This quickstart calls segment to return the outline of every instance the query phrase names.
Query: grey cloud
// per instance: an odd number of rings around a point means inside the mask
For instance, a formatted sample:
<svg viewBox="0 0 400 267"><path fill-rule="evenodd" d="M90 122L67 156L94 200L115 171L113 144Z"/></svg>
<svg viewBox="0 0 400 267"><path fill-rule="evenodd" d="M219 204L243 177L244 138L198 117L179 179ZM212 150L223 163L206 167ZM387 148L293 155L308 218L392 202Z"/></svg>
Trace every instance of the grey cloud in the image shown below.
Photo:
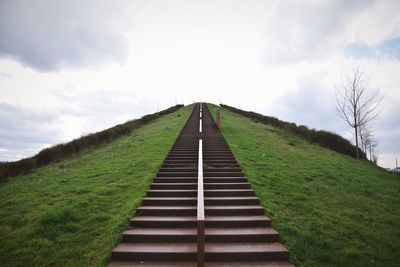
<svg viewBox="0 0 400 267"><path fill-rule="evenodd" d="M18 106L8 104L4 103L0 103L0 160L15 160L21 157L31 155L45 146L56 143L60 140L60 132L50 125L56 123L57 114L51 111L37 111Z"/></svg>
<svg viewBox="0 0 400 267"><path fill-rule="evenodd" d="M123 0L115 1L97 1L93 0L85 1L72 0L66 1L39 0L34 2L23 0L2 0L0 4L0 56L12 58L28 66L40 71L50 71L65 68L72 68L112 62L124 62L128 52L127 33L132 25L132 15L136 11L132 1Z"/></svg>
<svg viewBox="0 0 400 267"><path fill-rule="evenodd" d="M305 125L312 128L327 130L339 133L346 131L345 125L337 118L332 102L333 94L331 90L327 90L322 78L320 77L324 75L323 73L316 73L311 76L305 76L299 79L298 84L299 88L295 91L288 91L281 96L277 103L280 103L275 107L276 116L281 119Z"/></svg>
<svg viewBox="0 0 400 267"><path fill-rule="evenodd" d="M379 144L378 149L383 153L398 153L398 149L400 148L400 111L400 107L397 102L396 98L390 98L390 95L386 95L382 106L382 111L379 116L377 120L372 122L372 126L377 138L378 138Z"/></svg>
<svg viewBox="0 0 400 267"><path fill-rule="evenodd" d="M25 107L3 103L0 103L0 161L9 160L16 160L22 157L32 156L45 147L70 140L91 132L95 132L107 128L134 118L138 118L145 114L156 112L156 103L149 98L140 96L134 93L117 90L96 90L95 92L83 91L72 88L61 90L53 90L53 95L60 104L54 109L45 109L37 110ZM73 129L75 135L71 135L71 129L68 129L68 122L63 121L66 117L69 120L78 120L83 122L77 129ZM165 108L164 106L159 109Z"/></svg>
<svg viewBox="0 0 400 267"><path fill-rule="evenodd" d="M338 45L337 35L341 33L355 13L360 12L371 5L375 1L356 0L358 1L280 1L267 31L265 53L265 58L268 63L276 63L280 64L289 63L305 60L313 60L328 56L330 51Z"/></svg>

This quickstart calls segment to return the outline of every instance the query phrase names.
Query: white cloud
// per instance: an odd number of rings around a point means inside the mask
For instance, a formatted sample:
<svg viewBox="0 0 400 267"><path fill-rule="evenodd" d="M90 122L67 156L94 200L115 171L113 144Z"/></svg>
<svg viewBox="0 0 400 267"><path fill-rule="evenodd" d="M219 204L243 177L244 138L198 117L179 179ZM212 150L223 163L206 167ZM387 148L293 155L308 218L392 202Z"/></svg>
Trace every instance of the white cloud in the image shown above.
<svg viewBox="0 0 400 267"><path fill-rule="evenodd" d="M74 0L64 1L40 0L33 2L23 0L0 1L0 55L13 58L25 65L40 71L51 71L67 67L74 68L85 66L91 66L115 61L124 62L128 54L128 48L127 35L133 26L132 14L136 11L132 1L99 1L95 0L83 1Z"/></svg>

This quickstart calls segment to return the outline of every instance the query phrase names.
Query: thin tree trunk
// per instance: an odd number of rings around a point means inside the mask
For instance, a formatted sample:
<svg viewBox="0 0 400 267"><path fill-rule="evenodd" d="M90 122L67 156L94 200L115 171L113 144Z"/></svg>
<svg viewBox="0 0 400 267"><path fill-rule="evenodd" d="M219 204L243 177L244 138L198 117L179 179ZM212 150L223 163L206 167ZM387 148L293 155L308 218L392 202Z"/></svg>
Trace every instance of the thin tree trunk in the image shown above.
<svg viewBox="0 0 400 267"><path fill-rule="evenodd" d="M358 138L358 129L357 129L358 127L353 128L355 129L355 133L356 147L356 158L359 159L359 153Z"/></svg>
<svg viewBox="0 0 400 267"><path fill-rule="evenodd" d="M369 150L370 157L370 161L373 161L372 156L372 147L370 147Z"/></svg>

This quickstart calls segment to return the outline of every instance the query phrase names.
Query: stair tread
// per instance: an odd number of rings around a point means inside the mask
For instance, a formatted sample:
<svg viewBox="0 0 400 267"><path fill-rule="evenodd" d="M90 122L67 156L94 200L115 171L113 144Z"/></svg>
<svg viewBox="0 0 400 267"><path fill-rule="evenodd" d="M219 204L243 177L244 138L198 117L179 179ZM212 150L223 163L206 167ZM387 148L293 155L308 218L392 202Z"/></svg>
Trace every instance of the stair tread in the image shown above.
<svg viewBox="0 0 400 267"><path fill-rule="evenodd" d="M266 234L275 235L279 233L276 230L271 227L237 227L235 228L206 228L205 230L205 234L208 235L253 235Z"/></svg>
<svg viewBox="0 0 400 267"><path fill-rule="evenodd" d="M150 262L142 261L138 262L126 261L113 261L108 264L107 267L135 267L139 266L152 267L197 267L197 263L193 262ZM217 265L215 266L219 266L221 265Z"/></svg>
<svg viewBox="0 0 400 267"><path fill-rule="evenodd" d="M250 200L248 199L254 200L258 200L258 198L254 196L246 196L242 197L244 196L232 197L227 197L223 196L221 197L206 197L203 199L208 200Z"/></svg>
<svg viewBox="0 0 400 267"><path fill-rule="evenodd" d="M295 266L288 261L268 261L266 262L207 262L206 265L208 267L293 267Z"/></svg>
<svg viewBox="0 0 400 267"><path fill-rule="evenodd" d="M152 185L197 185L197 183L152 183ZM174 178L172 177L167 177L170 178ZM190 178L192 178L191 176Z"/></svg>
<svg viewBox="0 0 400 267"><path fill-rule="evenodd" d="M270 218L264 215L259 215L257 216L207 216L205 217L205 221L228 221L226 222L233 221L240 221L257 220L262 220L260 221L266 220L270 220Z"/></svg>
<svg viewBox="0 0 400 267"><path fill-rule="evenodd" d="M165 253L197 253L197 244L193 243L133 243L121 242L114 250L113 248L113 253L152 253L156 254Z"/></svg>
<svg viewBox="0 0 400 267"><path fill-rule="evenodd" d="M273 252L288 252L287 248L282 245L281 243L277 242L273 242L269 243L205 243L205 253L235 253L258 252L266 252L264 253Z"/></svg>
<svg viewBox="0 0 400 267"><path fill-rule="evenodd" d="M137 209L142 210L151 210L155 209L172 210L182 210L193 209L197 209L197 206L142 206Z"/></svg>
<svg viewBox="0 0 400 267"><path fill-rule="evenodd" d="M175 189L161 190L155 189L151 189L147 191L148 193L151 192L173 192L177 193L184 192L197 192L197 190L189 190L181 189L173 190Z"/></svg>
<svg viewBox="0 0 400 267"><path fill-rule="evenodd" d="M136 216L138 217L131 218L130 222L131 221L192 221L198 219L194 216Z"/></svg>
<svg viewBox="0 0 400 267"><path fill-rule="evenodd" d="M220 209L225 209L223 210L230 209L234 210L236 209L240 210L257 209L264 209L259 205L239 205L222 205L220 206L205 206L205 208L206 210L211 209L217 210Z"/></svg>
<svg viewBox="0 0 400 267"><path fill-rule="evenodd" d="M131 229L123 231L123 235L196 235L197 233L197 229L189 228L134 228L136 229Z"/></svg>
<svg viewBox="0 0 400 267"><path fill-rule="evenodd" d="M197 200L197 197L146 197L144 198L142 199L144 200Z"/></svg>

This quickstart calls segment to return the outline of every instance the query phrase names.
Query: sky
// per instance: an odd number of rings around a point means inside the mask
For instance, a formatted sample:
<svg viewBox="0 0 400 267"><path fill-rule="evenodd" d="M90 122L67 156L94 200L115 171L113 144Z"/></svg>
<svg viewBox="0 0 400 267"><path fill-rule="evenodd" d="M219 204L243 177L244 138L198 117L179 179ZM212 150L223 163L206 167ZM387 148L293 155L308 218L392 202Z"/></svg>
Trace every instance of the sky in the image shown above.
<svg viewBox="0 0 400 267"><path fill-rule="evenodd" d="M43 148L118 124L180 103L189 104L195 101L219 102L314 128L335 132L354 142L352 131L338 116L335 110L335 86L341 83L344 74L354 68L360 67L370 79L369 87L371 91L379 90L383 98L380 115L370 126L379 142L377 149L379 166L395 168L395 158L400 156L400 12L400 1L371 0L339 1L316 0L300 1L217 1L192 1L70 0L66 1L36 0L34 6L29 0L0 0L0 161L11 161L33 155Z"/></svg>

